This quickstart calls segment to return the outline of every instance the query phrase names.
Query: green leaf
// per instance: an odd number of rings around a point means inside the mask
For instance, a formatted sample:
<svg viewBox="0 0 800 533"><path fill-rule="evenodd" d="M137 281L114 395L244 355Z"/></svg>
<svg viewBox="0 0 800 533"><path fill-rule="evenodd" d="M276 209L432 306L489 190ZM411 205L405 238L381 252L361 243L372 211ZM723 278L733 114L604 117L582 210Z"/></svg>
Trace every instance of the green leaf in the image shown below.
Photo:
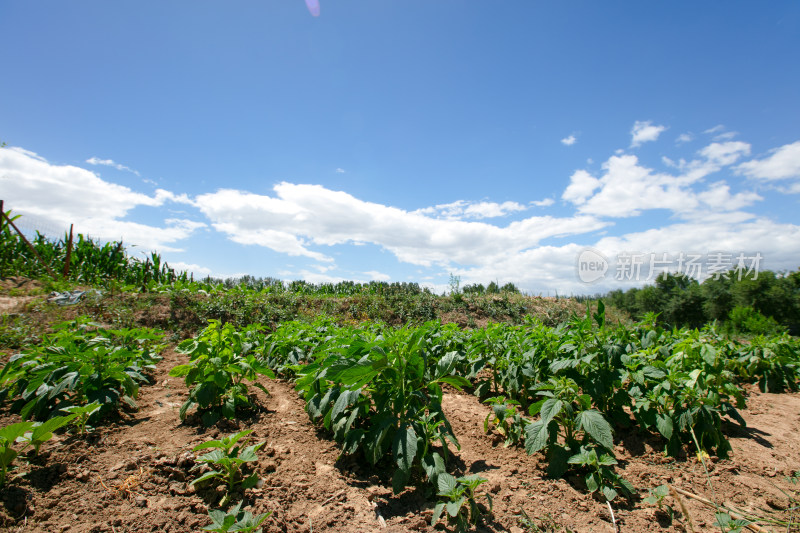
<svg viewBox="0 0 800 533"><path fill-rule="evenodd" d="M187 375L192 368L194 368L194 365L188 364L183 365L178 365L172 368L169 373L169 376L174 377L181 377Z"/></svg>
<svg viewBox="0 0 800 533"><path fill-rule="evenodd" d="M663 414L657 414L655 424L658 431L668 440L672 439L673 429L673 423L671 418Z"/></svg>
<svg viewBox="0 0 800 533"><path fill-rule="evenodd" d="M430 524L432 528L436 523L440 520L441 516L447 502L440 502L435 505Z"/></svg>
<svg viewBox="0 0 800 533"><path fill-rule="evenodd" d="M526 452L531 455L543 449L548 445L549 439L549 434L548 425L541 420L538 420L526 426L525 431L526 436L525 443Z"/></svg>
<svg viewBox="0 0 800 533"><path fill-rule="evenodd" d="M441 383L445 383L450 385L459 390L462 390L463 387L469 387L472 385L470 381L460 376L446 376L438 379L437 381Z"/></svg>
<svg viewBox="0 0 800 533"><path fill-rule="evenodd" d="M443 472L438 476L437 480L437 484L439 491L439 495L445 496L449 496L454 494L457 486L457 482L456 478L447 472Z"/></svg>
<svg viewBox="0 0 800 533"><path fill-rule="evenodd" d="M548 398L544 403L541 408L540 414L541 416L541 421L545 424L549 423L552 419L560 413L564 405L564 401L553 398Z"/></svg>
<svg viewBox="0 0 800 533"><path fill-rule="evenodd" d="M409 480L410 476L409 472L401 469L397 469L394 473L392 481L393 493L398 494L403 491Z"/></svg>
<svg viewBox="0 0 800 533"><path fill-rule="evenodd" d="M613 487L604 484L602 487L602 492L605 497L608 501L610 501L617 497L618 493Z"/></svg>
<svg viewBox="0 0 800 533"><path fill-rule="evenodd" d="M417 436L412 426L407 426L404 428L402 427L395 435L392 452L399 468L409 473L417 453Z"/></svg>
<svg viewBox="0 0 800 533"><path fill-rule="evenodd" d="M462 505L464 501L463 497L458 500L449 502L446 505L447 513L452 517L456 517L459 513Z"/></svg>
<svg viewBox="0 0 800 533"><path fill-rule="evenodd" d="M222 477L225 475L221 472L217 471L209 471L200 477L192 481L189 485L194 485L201 482L218 477Z"/></svg>
<svg viewBox="0 0 800 533"><path fill-rule="evenodd" d="M613 433L610 425L599 411L593 409L580 412L578 418L578 427L581 428L597 442L609 450L613 449Z"/></svg>

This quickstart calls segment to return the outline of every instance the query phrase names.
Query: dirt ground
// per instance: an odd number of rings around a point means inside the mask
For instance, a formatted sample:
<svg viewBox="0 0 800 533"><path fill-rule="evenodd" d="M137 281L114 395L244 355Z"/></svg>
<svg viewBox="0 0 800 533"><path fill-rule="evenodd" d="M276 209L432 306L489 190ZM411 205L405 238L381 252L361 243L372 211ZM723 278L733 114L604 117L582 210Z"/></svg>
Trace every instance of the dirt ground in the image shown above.
<svg viewBox="0 0 800 533"><path fill-rule="evenodd" d="M245 492L243 505L255 513L272 512L263 530L288 532L437 531L429 525L433 503L416 489L394 497L388 475L350 458L341 459L334 441L311 424L300 399L289 381L263 379L271 396L258 392L261 410L246 421L226 422L209 429L181 422L177 413L188 392L181 379L168 377L169 370L187 358L168 349L149 386L140 388L139 409L83 437L58 435L43 446L41 457L17 462L20 466L0 493L0 530L19 532L197 532L210 523L207 510L218 502L222 494L207 490L196 491L188 483L197 475L189 471L195 464L192 446L247 427L257 442L265 441L256 468L264 485ZM734 450L729 460L709 459L709 478L694 456L677 460L663 455L663 441L633 432L615 434L618 471L646 497L648 489L667 483L685 491L760 514L778 513L788 505L787 494L800 489L784 479L800 469L800 394L763 394L751 387L743 415L749 427L727 426ZM480 488L493 496L493 514L477 530L490 532L563 531L615 531L609 507L582 491L580 478L547 479L541 455L528 456L522 448L508 447L483 431L483 420L489 408L467 393L447 391L443 406L462 447L454 452L451 467L458 474L479 474L489 480ZM675 512L638 501L613 500L612 507L617 531L642 532L716 531L713 509L688 496L678 502L669 495L665 501ZM0 410L0 425L19 420L16 416ZM691 526L679 511L680 502L688 509Z"/></svg>

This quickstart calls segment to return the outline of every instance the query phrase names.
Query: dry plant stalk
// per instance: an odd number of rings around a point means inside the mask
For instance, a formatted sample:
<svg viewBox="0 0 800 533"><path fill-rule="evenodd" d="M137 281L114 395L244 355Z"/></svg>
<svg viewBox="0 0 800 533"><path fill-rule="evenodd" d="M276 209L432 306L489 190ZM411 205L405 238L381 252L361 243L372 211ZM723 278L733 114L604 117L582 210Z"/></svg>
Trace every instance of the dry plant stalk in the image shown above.
<svg viewBox="0 0 800 533"><path fill-rule="evenodd" d="M98 478L102 486L110 493L117 497L122 497L123 495L129 499L133 498L134 494L134 489L141 484L146 474L144 468L140 467L139 471L135 474L129 476L121 483L113 488L109 488L98 475Z"/></svg>
<svg viewBox="0 0 800 533"><path fill-rule="evenodd" d="M668 485L670 492L673 497L678 503L682 513L688 523L689 529L692 533L695 533L693 522L689 513L682 499L676 490L672 485Z"/></svg>

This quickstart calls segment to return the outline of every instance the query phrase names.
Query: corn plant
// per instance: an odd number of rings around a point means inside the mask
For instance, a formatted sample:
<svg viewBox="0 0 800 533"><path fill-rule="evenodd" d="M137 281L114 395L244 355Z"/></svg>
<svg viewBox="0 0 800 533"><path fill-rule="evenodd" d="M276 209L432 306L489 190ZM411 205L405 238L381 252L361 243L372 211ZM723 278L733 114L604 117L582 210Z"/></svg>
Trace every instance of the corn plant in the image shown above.
<svg viewBox="0 0 800 533"><path fill-rule="evenodd" d="M181 406L179 413L181 420L185 420L188 410L197 407L201 414L201 419L204 425L209 426L215 423L222 417L231 419L235 417L237 409L253 405L248 393L248 387L244 380L250 380L252 385L269 394L264 386L254 381L260 374L274 379L275 375L257 355L257 351L263 347L264 336L256 325L250 326L238 332L231 323L224 324L212 319L208 326L196 338L183 341L175 351L189 355L190 363L174 367L170 372L171 377L184 377L186 385L191 388L187 401Z"/></svg>
<svg viewBox="0 0 800 533"><path fill-rule="evenodd" d="M257 452L264 444L263 442L242 448L238 444L241 439L244 444L252 430L245 430L218 440L213 440L202 443L194 447L192 451L199 451L209 449L213 449L197 459L199 463L204 463L215 469L205 473L200 477L192 481L191 485L202 483L212 480L219 480L224 481L227 491L220 505L226 505L237 485L244 489L255 487L259 479L256 472L246 477L242 477L241 470L245 463L258 461Z"/></svg>

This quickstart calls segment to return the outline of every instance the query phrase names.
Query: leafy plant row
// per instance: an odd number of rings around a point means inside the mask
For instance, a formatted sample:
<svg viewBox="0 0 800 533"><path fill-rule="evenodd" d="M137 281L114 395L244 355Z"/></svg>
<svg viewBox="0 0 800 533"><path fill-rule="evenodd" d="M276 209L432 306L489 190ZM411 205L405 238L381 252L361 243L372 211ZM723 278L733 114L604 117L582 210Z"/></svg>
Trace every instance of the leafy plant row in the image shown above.
<svg viewBox="0 0 800 533"><path fill-rule="evenodd" d="M80 317L75 320L56 325L54 333L45 335L40 344L26 347L22 352L12 356L0 372L0 400L10 400L12 410L19 413L26 420L46 420L67 409L76 409L96 402L99 407L99 416L104 416L124 405L135 409L139 385L148 382L147 374L161 358L157 353L161 348L162 335L146 328L130 329L104 329L93 323L86 317Z"/></svg>
<svg viewBox="0 0 800 533"><path fill-rule="evenodd" d="M529 453L544 453L549 462L549 474L561 477L570 467L585 472L589 491L601 490L608 499L632 488L614 472L613 431L633 425L663 437L666 452L677 455L696 438L700 450L725 457L731 447L721 427L724 417L745 424L738 411L745 405L742 383L755 382L765 391L797 390L800 377L800 342L787 335L756 337L746 344L718 334L712 326L699 330L661 328L651 316L635 326L609 326L601 303L596 311L552 329L531 318L525 325L492 324L481 330L467 330L431 322L418 328L340 327L319 321L313 324L285 323L268 336L267 363L279 373L297 378L297 388L306 400L309 416L331 432L346 454L362 453L373 464L390 455L395 467L395 488L399 490L414 475L436 482L438 458L446 459L447 443L458 444L441 409L441 383L470 388L493 406L484 427L499 431L509 445L524 444ZM436 442L443 454L429 457Z"/></svg>

